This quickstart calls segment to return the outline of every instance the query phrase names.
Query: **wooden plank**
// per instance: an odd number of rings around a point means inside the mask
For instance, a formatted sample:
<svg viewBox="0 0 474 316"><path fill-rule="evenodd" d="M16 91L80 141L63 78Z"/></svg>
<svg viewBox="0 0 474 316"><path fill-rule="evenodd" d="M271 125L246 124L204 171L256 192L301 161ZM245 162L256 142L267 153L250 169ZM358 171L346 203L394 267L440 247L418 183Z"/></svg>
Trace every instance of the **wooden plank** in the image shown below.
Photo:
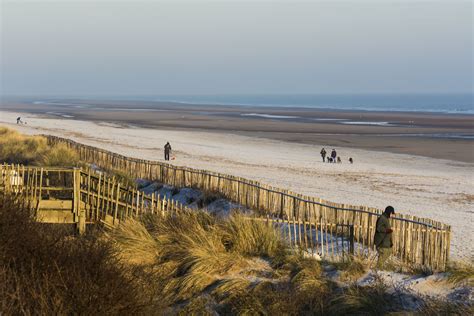
<svg viewBox="0 0 474 316"><path fill-rule="evenodd" d="M120 183L118 182L117 184L116 193L115 210L114 208L113 222L114 224L119 221L118 220L117 217L119 205L120 189Z"/></svg>
<svg viewBox="0 0 474 316"><path fill-rule="evenodd" d="M97 198L96 203L95 216L95 220L98 221L99 219L99 211L100 203L101 187L102 175L100 172L97 184Z"/></svg>
<svg viewBox="0 0 474 316"><path fill-rule="evenodd" d="M81 173L80 175L81 170L79 169L75 169L73 175L74 186L73 205L73 213L77 214L78 216L77 229L79 233L80 234L84 234L86 229L86 220L85 211L81 206L80 202L81 198L80 185L80 179Z"/></svg>
<svg viewBox="0 0 474 316"><path fill-rule="evenodd" d="M47 210L41 209L37 212L36 217L36 221L44 223L59 224L74 224L77 222L75 218L74 213L70 210L66 211L62 210Z"/></svg>
<svg viewBox="0 0 474 316"><path fill-rule="evenodd" d="M38 209L43 210L53 209L58 210L67 210L72 211L73 209L73 201L71 200L40 200L38 204Z"/></svg>

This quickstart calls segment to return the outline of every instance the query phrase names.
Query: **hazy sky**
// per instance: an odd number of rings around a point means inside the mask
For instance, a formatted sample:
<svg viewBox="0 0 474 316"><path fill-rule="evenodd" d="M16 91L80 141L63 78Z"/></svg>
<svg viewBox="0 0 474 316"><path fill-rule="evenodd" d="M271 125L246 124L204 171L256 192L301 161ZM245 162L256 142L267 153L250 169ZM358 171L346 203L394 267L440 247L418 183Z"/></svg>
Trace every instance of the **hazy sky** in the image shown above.
<svg viewBox="0 0 474 316"><path fill-rule="evenodd" d="M397 92L468 92L473 90L473 74L472 3L468 1L323 1L187 1L48 1L1 1L1 94L102 94L106 95L147 94L296 93Z"/></svg>

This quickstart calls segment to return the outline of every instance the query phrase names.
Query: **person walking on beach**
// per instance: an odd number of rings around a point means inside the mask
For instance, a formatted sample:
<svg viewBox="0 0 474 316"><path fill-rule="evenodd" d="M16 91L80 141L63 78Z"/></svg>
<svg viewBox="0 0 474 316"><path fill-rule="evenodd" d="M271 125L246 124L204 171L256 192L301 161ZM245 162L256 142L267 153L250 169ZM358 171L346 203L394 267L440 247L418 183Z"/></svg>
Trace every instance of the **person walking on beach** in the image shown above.
<svg viewBox="0 0 474 316"><path fill-rule="evenodd" d="M164 147L164 151L165 159L167 161L171 160L169 158L170 156L171 146L168 141Z"/></svg>
<svg viewBox="0 0 474 316"><path fill-rule="evenodd" d="M332 149L331 156L333 164L334 163L336 162L337 153L335 149Z"/></svg>
<svg viewBox="0 0 474 316"><path fill-rule="evenodd" d="M320 153L324 164L325 160L326 154L327 153L325 149L326 148L322 148L321 152Z"/></svg>
<svg viewBox="0 0 474 316"><path fill-rule="evenodd" d="M23 123L21 121L21 117L19 117L16 119L17 123L18 124Z"/></svg>
<svg viewBox="0 0 474 316"><path fill-rule="evenodd" d="M390 256L392 251L391 249L393 245L392 236L393 231L390 225L389 219L392 214L395 214L395 209L391 206L387 206L383 214L377 219L376 226L376 231L374 235L374 244L378 252L377 269L382 269Z"/></svg>

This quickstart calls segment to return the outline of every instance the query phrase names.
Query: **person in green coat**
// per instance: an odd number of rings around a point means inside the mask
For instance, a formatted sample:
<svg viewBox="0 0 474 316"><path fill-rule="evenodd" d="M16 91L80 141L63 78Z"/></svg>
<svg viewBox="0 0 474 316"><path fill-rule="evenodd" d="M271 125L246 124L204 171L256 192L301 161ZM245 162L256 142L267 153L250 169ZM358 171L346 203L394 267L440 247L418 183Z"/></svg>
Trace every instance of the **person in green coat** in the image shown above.
<svg viewBox="0 0 474 316"><path fill-rule="evenodd" d="M387 206L384 212L378 219L376 223L376 231L374 235L374 243L376 247L378 253L377 268L380 269L384 267L385 263L392 253L391 249L393 245L392 236L393 231L390 225L389 219L391 215L395 213L395 209L391 206Z"/></svg>

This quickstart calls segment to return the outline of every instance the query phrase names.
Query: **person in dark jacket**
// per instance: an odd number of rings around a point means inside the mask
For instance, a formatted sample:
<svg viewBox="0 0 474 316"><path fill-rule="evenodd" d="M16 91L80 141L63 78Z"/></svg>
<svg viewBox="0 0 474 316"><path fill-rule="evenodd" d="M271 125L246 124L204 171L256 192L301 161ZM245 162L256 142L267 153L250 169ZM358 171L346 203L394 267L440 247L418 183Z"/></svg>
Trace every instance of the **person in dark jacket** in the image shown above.
<svg viewBox="0 0 474 316"><path fill-rule="evenodd" d="M171 160L169 158L171 149L172 149L170 144L169 143L168 141L164 147L164 152L165 160L167 161Z"/></svg>
<svg viewBox="0 0 474 316"><path fill-rule="evenodd" d="M335 149L332 149L331 155L332 161L333 162L335 163L336 161L337 153Z"/></svg>
<svg viewBox="0 0 474 316"><path fill-rule="evenodd" d="M391 249L393 245L392 236L393 231L390 225L389 218L396 212L392 206L387 206L383 214L377 219L376 226L376 231L374 235L374 244L376 247L378 253L377 268L379 269L383 268L387 260L390 256L392 251Z"/></svg>
<svg viewBox="0 0 474 316"><path fill-rule="evenodd" d="M325 158L327 153L325 149L326 148L322 148L321 152L320 153L324 164L325 161Z"/></svg>

